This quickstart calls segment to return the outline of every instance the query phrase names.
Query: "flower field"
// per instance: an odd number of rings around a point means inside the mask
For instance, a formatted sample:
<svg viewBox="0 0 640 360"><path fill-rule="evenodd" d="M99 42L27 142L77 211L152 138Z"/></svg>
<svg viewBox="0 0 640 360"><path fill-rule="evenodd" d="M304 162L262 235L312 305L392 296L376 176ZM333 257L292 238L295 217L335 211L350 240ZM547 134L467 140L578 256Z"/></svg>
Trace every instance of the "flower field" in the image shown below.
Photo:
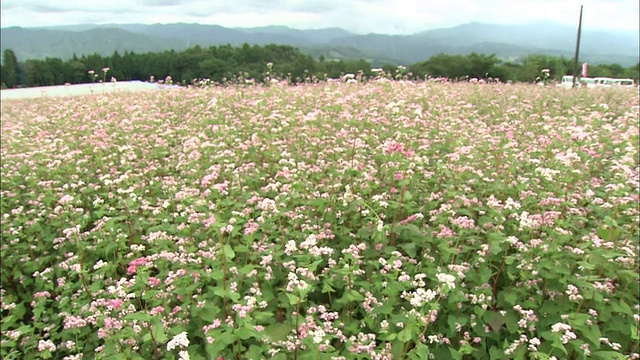
<svg viewBox="0 0 640 360"><path fill-rule="evenodd" d="M2 186L1 359L523 359L639 359L638 192L638 92L619 89L575 90L519 85L436 84L381 80L362 84L324 83L295 86L236 86L201 89L178 89L130 94L109 93L81 97L2 102Z"/></svg>

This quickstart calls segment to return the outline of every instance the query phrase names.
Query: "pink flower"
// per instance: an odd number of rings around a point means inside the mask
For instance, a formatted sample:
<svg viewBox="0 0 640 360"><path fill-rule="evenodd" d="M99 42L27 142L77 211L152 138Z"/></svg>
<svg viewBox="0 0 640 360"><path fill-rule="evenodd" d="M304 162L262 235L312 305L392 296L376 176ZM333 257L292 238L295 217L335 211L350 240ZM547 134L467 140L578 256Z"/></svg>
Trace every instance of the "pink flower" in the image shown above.
<svg viewBox="0 0 640 360"><path fill-rule="evenodd" d="M403 225L416 220L418 217L418 215L416 214L414 214L403 220L398 223L401 225Z"/></svg>
<svg viewBox="0 0 640 360"><path fill-rule="evenodd" d="M216 223L216 219L214 215L212 215L207 219L206 219L203 223L206 228L209 228L215 221Z"/></svg>
<svg viewBox="0 0 640 360"><path fill-rule="evenodd" d="M128 275L134 275L136 272L138 267L141 266L145 266L149 263L145 256L132 261L129 265L127 271Z"/></svg>
<svg viewBox="0 0 640 360"><path fill-rule="evenodd" d="M249 235L254 233L259 228L259 224L252 219L250 219L246 224L244 230L244 235Z"/></svg>
<svg viewBox="0 0 640 360"><path fill-rule="evenodd" d="M107 301L107 305L113 309L118 310L116 309L120 309L123 304L123 300L121 299L112 299Z"/></svg>
<svg viewBox="0 0 640 360"><path fill-rule="evenodd" d="M151 309L150 313L151 315L155 315L163 313L165 311L164 307L160 306L154 307L156 308Z"/></svg>

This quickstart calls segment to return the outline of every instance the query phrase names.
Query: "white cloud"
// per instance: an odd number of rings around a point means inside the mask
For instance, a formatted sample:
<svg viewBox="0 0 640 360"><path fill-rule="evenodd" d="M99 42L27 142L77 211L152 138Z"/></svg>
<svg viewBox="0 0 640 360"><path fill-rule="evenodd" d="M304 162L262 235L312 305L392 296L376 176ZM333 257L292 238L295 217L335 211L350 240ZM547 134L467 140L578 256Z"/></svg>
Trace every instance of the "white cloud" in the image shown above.
<svg viewBox="0 0 640 360"><path fill-rule="evenodd" d="M580 4L584 4L584 27L590 29L613 28L639 31L639 4L637 0L450 0L309 0L236 0L232 2L207 0L95 0L91 2L84 0L3 0L1 4L2 12L2 26L44 26L89 23L171 23L177 22L215 24L230 27L247 27L271 25L283 25L303 29L309 28L340 27L358 33L411 33L434 28L448 27L471 22L510 24L550 21L576 26Z"/></svg>

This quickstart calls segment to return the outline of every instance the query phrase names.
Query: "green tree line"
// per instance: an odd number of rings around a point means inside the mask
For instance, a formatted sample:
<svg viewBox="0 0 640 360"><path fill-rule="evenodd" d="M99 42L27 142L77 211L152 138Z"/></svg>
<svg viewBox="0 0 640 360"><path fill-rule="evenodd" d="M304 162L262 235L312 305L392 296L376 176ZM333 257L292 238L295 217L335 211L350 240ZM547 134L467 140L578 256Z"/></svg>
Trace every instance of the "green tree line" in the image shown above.
<svg viewBox="0 0 640 360"><path fill-rule="evenodd" d="M472 53L467 55L453 55L441 54L434 56L427 60L409 66L409 70L417 77L423 77L427 75L436 77L443 76L451 79L468 77L475 78L498 78L502 81L527 82L532 82L542 75L542 69L548 69L552 80L559 80L565 75L571 75L574 71L574 59L536 54L527 56L520 62L502 61L494 55ZM632 78L637 81L639 77L640 63L629 68L625 68L617 64L600 64L594 65L588 64L588 77Z"/></svg>
<svg viewBox="0 0 640 360"><path fill-rule="evenodd" d="M322 56L317 60L293 47L281 45L252 46L245 44L236 48L230 45L213 46L206 48L196 46L181 52L169 51L139 54L132 52L114 53L110 56L92 55L74 56L66 61L56 58L47 58L43 60L27 60L20 63L11 49L4 51L0 72L2 88L27 87L85 83L99 81L110 81L112 77L118 81L149 80L151 76L160 81L170 76L174 84L191 84L194 79L209 79L214 82L222 83L243 78L261 82L273 77L286 78L295 83L315 79L338 78L344 74L361 72L366 78L374 75L370 63L364 60L325 60ZM573 73L573 61L567 58L542 55L529 55L520 62L503 61L494 54L490 55L473 53L466 55L454 55L440 54L402 69L393 64L382 67L392 77L401 76L422 80L425 76L455 78L498 78L503 81L533 82L541 73L542 69L550 69L551 79L559 79L564 75ZM639 79L640 64L627 68L614 64L589 65L589 77L601 76ZM103 73L104 68L110 69Z"/></svg>

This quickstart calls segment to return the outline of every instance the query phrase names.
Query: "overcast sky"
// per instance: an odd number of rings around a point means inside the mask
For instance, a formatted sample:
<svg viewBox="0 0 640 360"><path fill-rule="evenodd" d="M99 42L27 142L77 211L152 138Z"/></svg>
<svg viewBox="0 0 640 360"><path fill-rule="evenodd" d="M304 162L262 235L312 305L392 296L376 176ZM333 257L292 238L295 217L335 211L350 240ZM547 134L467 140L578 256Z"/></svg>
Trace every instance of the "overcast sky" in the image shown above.
<svg viewBox="0 0 640 360"><path fill-rule="evenodd" d="M227 27L250 27L272 25L283 25L300 29L339 27L358 33L409 34L428 29L448 27L471 22L510 24L550 21L577 26L580 4L584 5L583 25L591 29L622 29L639 31L639 0L308 0L92 0L1 0L1 27L18 26L28 27L96 23L190 23L215 24Z"/></svg>

